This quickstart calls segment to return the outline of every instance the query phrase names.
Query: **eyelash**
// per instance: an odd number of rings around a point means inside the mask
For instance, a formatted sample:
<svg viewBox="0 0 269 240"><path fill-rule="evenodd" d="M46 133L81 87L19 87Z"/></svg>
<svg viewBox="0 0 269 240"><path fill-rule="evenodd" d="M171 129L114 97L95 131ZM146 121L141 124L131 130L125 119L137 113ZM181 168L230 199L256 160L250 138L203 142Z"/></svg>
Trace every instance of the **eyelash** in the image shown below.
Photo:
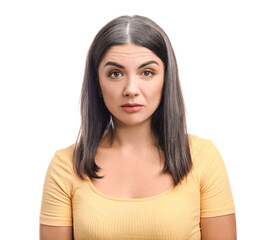
<svg viewBox="0 0 269 240"><path fill-rule="evenodd" d="M112 77L112 75L116 73L120 73L122 75L120 71L112 71L108 73L108 77L111 78L113 78L114 79L118 77Z"/></svg>
<svg viewBox="0 0 269 240"><path fill-rule="evenodd" d="M147 77L151 77L155 75L155 72L151 70L144 70L143 73L147 72L150 73L150 76L145 76Z"/></svg>
<svg viewBox="0 0 269 240"><path fill-rule="evenodd" d="M118 75L118 73L122 75L123 74L119 71L116 71L114 70L108 73L108 77L111 78L115 79L119 77L112 77L113 74L117 73ZM144 76L147 77L151 77L155 75L155 72L152 70L147 69L143 71L142 74L146 73L144 72L150 73L150 76Z"/></svg>

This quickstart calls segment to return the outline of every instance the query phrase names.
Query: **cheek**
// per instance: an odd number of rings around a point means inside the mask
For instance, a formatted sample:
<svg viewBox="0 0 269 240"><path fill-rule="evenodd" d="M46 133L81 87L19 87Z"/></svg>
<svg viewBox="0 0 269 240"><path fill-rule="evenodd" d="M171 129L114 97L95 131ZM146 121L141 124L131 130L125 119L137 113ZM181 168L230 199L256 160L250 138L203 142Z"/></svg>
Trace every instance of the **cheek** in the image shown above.
<svg viewBox="0 0 269 240"><path fill-rule="evenodd" d="M103 85L100 81L100 85L102 93L102 97L105 103L105 104L110 111L117 106L119 99L119 94L120 96L119 89L119 88L114 86L108 85Z"/></svg>
<svg viewBox="0 0 269 240"><path fill-rule="evenodd" d="M113 96L113 92L114 90L111 86L104 82L105 81L101 78L99 78L99 82L102 94L102 95L103 98L107 98Z"/></svg>
<svg viewBox="0 0 269 240"><path fill-rule="evenodd" d="M163 85L163 81L160 81L158 84L152 85L148 87L147 88L147 94L145 94L149 97L148 98L153 100L153 99L157 101L158 100L161 98Z"/></svg>
<svg viewBox="0 0 269 240"><path fill-rule="evenodd" d="M102 91L102 96L104 100L106 105L108 106L113 105L112 103L113 101L115 105L116 95L116 94L114 90L110 88L111 89L103 88Z"/></svg>
<svg viewBox="0 0 269 240"><path fill-rule="evenodd" d="M102 91L103 97L108 98L113 98L116 94L117 96L117 89L114 88L109 86L104 86L106 87L102 87Z"/></svg>

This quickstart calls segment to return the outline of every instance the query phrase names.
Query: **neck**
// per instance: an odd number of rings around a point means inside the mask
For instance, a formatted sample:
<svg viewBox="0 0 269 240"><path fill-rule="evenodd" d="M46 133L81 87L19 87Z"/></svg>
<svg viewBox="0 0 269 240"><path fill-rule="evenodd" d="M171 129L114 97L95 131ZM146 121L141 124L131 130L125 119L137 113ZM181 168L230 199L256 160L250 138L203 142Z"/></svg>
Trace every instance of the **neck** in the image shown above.
<svg viewBox="0 0 269 240"><path fill-rule="evenodd" d="M114 129L110 129L104 138L105 142L107 142L109 147L117 148L119 149L134 150L140 148L154 147L158 146L157 142L157 138L153 133L151 129L151 119L148 120L150 121L146 121L142 123L135 125L129 126L122 124L117 123L114 125Z"/></svg>

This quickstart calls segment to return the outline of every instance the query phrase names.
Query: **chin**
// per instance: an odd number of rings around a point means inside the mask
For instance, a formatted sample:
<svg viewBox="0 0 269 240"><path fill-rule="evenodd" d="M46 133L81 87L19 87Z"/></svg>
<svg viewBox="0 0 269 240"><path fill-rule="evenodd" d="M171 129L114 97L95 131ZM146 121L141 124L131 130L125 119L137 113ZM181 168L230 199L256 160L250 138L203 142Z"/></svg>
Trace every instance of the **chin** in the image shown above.
<svg viewBox="0 0 269 240"><path fill-rule="evenodd" d="M138 125L146 121L148 121L151 119L149 118L144 118L142 119L137 117L137 118L132 117L132 116L124 118L125 119L121 118L117 118L113 116L113 122L115 127L115 123L117 125L123 126L121 125L132 126Z"/></svg>

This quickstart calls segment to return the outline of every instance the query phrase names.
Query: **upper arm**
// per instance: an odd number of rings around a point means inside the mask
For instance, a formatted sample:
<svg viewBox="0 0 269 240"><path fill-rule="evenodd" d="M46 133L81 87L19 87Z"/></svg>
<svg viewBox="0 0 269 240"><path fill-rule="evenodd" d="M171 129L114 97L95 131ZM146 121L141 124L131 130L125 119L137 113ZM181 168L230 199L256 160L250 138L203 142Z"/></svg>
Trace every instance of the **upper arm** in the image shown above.
<svg viewBox="0 0 269 240"><path fill-rule="evenodd" d="M202 240L235 240L237 239L236 234L236 223L235 214L231 214L222 216L206 218L201 218L201 228Z"/></svg>
<svg viewBox="0 0 269 240"><path fill-rule="evenodd" d="M49 165L46 175L44 183L41 206L40 217L40 240L73 240L72 214L72 198L73 180L73 176L72 167L70 163L72 160L72 152L70 147L68 149L56 152Z"/></svg>
<svg viewBox="0 0 269 240"><path fill-rule="evenodd" d="M56 153L49 165L45 179L44 184L42 198L40 216L40 224L51 226L72 226L72 198L73 180L73 176L72 172L71 167L68 163L68 159L62 154L58 154Z"/></svg>
<svg viewBox="0 0 269 240"><path fill-rule="evenodd" d="M224 162L220 153L214 144L210 141L205 146L201 154L201 159L198 171L199 172L200 188L200 196L201 214L201 218L207 218L211 217L222 216L235 213L235 208L231 188L227 171Z"/></svg>
<svg viewBox="0 0 269 240"><path fill-rule="evenodd" d="M201 164L199 169L200 183L200 189L201 221L201 226L202 240L236 240L236 232L235 209L231 188L227 171L223 159L215 145L210 141L205 149L204 147Z"/></svg>
<svg viewBox="0 0 269 240"><path fill-rule="evenodd" d="M67 227L59 226L61 227L56 226L52 226L44 225L40 224L40 240L72 240L73 238L73 234L72 227Z"/></svg>

